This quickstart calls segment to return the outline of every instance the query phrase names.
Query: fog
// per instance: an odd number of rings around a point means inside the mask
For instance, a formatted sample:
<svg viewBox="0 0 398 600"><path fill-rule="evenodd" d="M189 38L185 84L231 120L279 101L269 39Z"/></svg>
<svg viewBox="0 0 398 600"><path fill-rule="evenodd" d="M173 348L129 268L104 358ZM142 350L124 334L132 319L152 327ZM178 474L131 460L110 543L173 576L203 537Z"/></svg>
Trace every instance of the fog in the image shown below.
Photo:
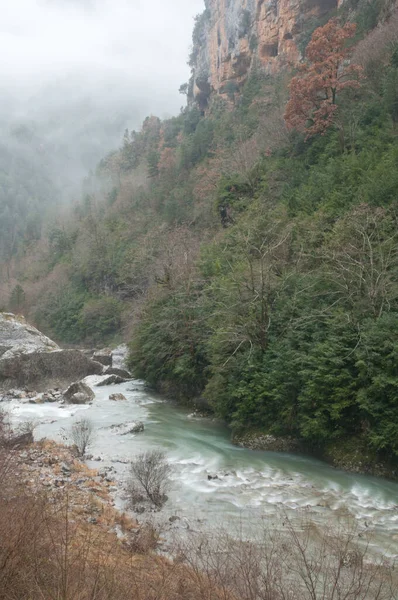
<svg viewBox="0 0 398 600"><path fill-rule="evenodd" d="M72 189L105 153L119 145L125 128L138 129L144 117L152 113L162 117L177 114L185 99L178 92L179 85L190 78L187 63L194 16L204 8L204 0L12 0L1 0L0 42L2 94L0 100L0 126L1 140L0 153L7 154L7 160L0 161L0 178L14 162L11 158L20 155L35 168L45 165L46 177L53 178L57 186Z"/></svg>

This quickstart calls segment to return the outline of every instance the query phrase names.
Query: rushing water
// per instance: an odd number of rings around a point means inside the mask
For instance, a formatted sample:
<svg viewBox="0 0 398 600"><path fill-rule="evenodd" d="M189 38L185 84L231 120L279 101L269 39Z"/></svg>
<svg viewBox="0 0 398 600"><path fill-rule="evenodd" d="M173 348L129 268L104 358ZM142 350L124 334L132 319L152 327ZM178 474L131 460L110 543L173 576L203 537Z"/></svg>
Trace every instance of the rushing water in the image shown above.
<svg viewBox="0 0 398 600"><path fill-rule="evenodd" d="M192 527L215 527L213 525L254 524L265 516L271 520L282 510L293 518L305 508L310 519L322 524L337 516L357 523L359 535L365 530L374 532L374 543L389 555L398 555L398 484L370 477L348 474L334 469L315 459L288 454L250 451L233 446L230 441L230 434L226 427L209 419L195 419L188 411L165 402L144 390L143 382L131 382L117 386L95 387L96 377L86 378L97 394L91 406L63 406L56 404L31 404L17 400L11 401L9 408L13 421L37 420L36 437L62 438L63 431L83 415L92 421L96 430L95 440L89 450L94 458L101 457L102 461L88 464L97 468L112 465L121 486L127 477L127 461L136 454L150 448L159 447L164 450L173 466L173 486L164 516L176 515ZM110 427L130 421L143 421L146 430L139 434L120 435ZM111 402L108 395L119 392L125 394L127 401ZM207 475L219 477L210 480Z"/></svg>

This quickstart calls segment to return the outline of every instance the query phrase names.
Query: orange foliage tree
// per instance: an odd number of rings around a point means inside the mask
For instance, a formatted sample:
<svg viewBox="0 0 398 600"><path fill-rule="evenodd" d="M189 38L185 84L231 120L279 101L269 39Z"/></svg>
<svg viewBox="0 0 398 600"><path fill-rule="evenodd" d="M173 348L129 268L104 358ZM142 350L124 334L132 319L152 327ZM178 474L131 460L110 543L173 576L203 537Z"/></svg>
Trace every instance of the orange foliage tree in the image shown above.
<svg viewBox="0 0 398 600"><path fill-rule="evenodd" d="M335 121L337 109L337 99L340 92L348 88L354 89L359 87L362 71L360 66L347 64L350 52L346 42L354 36L356 28L356 24L348 23L341 27L337 18L333 18L326 25L315 30L306 51L307 62L300 67L300 74L292 79L289 87L290 97L285 113L285 120L288 128L307 132L307 137L318 134L323 134Z"/></svg>

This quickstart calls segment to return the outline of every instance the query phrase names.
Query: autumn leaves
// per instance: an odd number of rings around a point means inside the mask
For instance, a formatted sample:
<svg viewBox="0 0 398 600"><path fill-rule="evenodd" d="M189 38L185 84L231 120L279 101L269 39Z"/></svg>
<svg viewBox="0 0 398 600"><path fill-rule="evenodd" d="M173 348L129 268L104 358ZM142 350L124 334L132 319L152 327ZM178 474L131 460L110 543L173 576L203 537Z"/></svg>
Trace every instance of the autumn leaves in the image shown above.
<svg viewBox="0 0 398 600"><path fill-rule="evenodd" d="M338 108L338 99L342 90L359 88L363 70L360 66L349 63L350 49L348 42L353 39L356 29L356 25L352 23L347 23L342 27L337 18L333 18L324 26L316 29L306 50L306 61L300 68L299 74L292 79L290 85L290 99L285 110L285 120L288 127L306 133L308 137L319 134L324 134L329 127L334 124Z"/></svg>

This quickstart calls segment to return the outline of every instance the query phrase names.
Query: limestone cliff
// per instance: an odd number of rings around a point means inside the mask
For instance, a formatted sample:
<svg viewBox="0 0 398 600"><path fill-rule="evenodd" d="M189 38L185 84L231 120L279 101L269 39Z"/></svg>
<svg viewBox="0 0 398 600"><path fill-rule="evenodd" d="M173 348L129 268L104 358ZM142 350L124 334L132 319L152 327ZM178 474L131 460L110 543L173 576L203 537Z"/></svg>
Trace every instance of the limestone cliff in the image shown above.
<svg viewBox="0 0 398 600"><path fill-rule="evenodd" d="M317 19L337 7L338 0L205 0L206 10L197 21L194 33L191 63L193 70L192 93L202 108L206 106L211 93L230 94L239 89L255 64L267 73L274 74L286 66L295 64L301 58L300 43Z"/></svg>

